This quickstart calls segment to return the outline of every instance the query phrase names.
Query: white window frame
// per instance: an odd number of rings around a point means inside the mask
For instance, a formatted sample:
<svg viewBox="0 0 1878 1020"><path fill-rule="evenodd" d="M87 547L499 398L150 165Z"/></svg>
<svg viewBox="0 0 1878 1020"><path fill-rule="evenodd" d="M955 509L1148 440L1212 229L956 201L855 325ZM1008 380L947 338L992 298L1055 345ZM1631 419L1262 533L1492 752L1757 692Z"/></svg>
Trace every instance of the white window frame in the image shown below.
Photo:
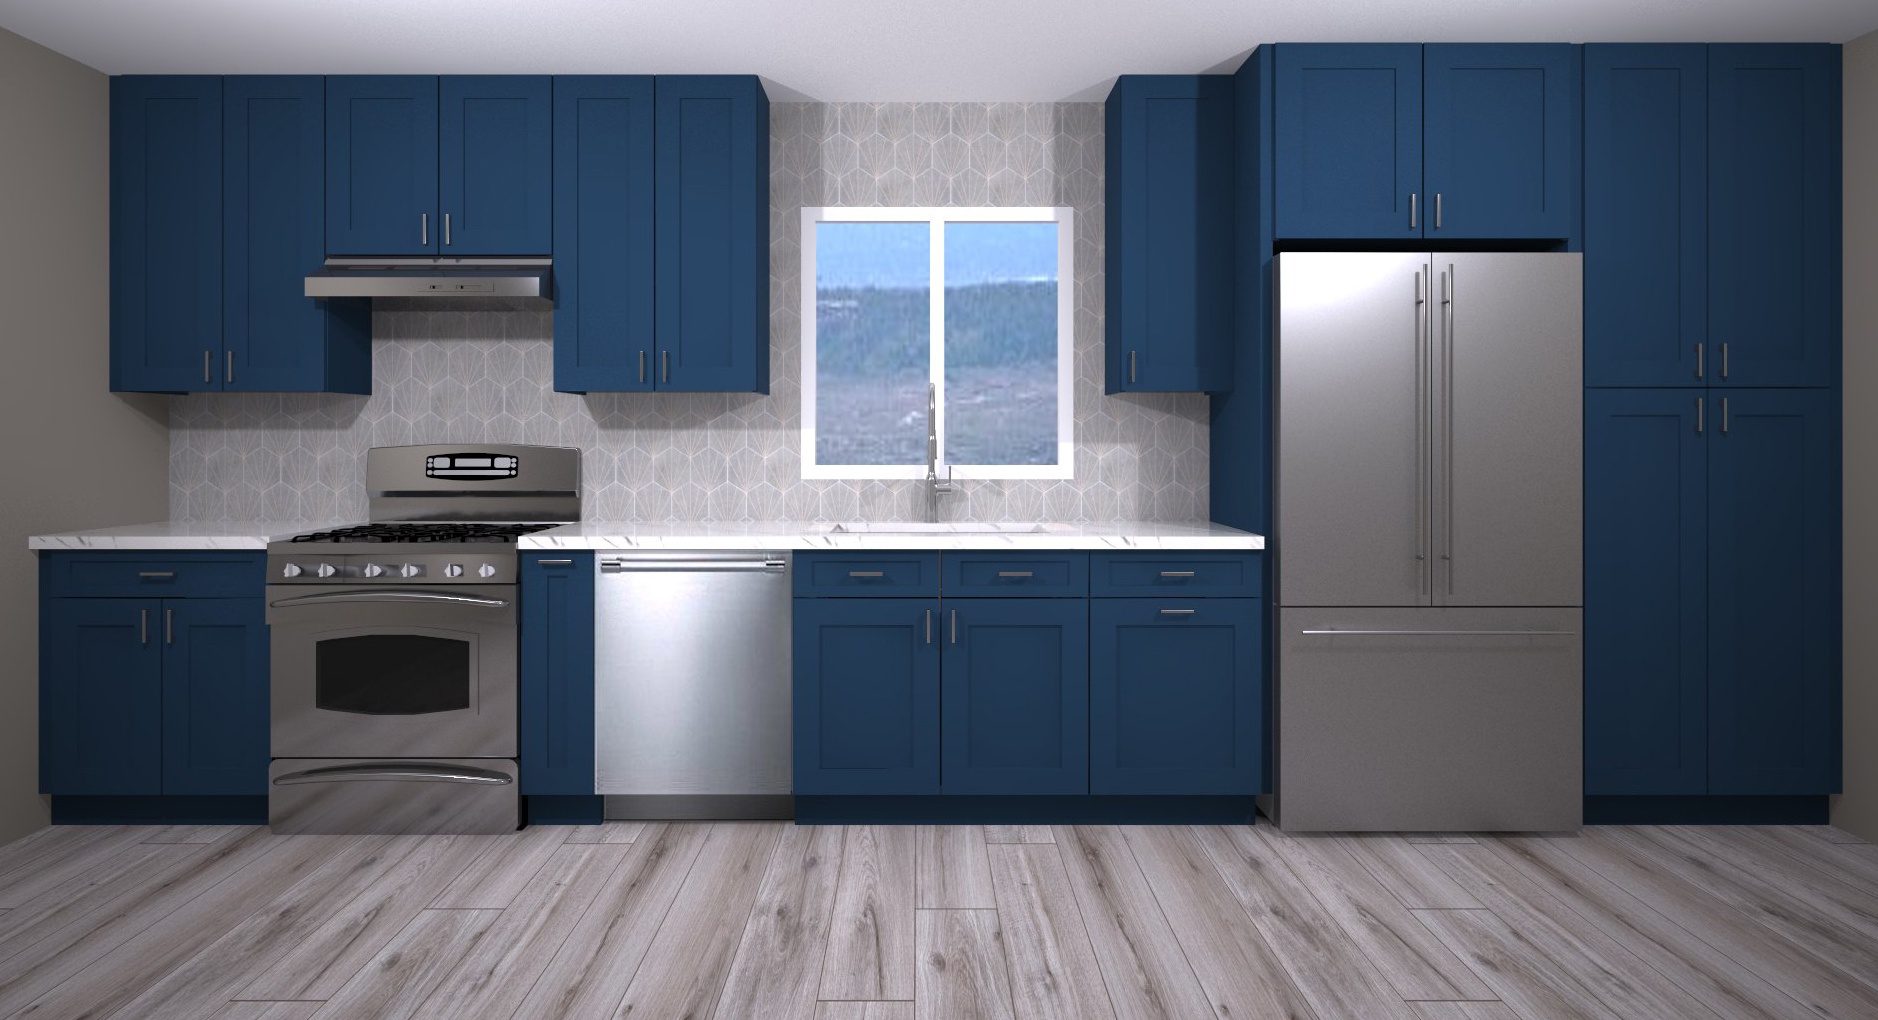
<svg viewBox="0 0 1878 1020"><path fill-rule="evenodd" d="M1070 207L806 207L802 209L801 312L801 469L804 479L924 479L927 465L827 465L816 462L816 225L822 222L929 223L931 277L929 374L937 399L938 475L961 479L1073 479L1074 365L1074 213ZM991 223L1054 222L1058 229L1057 463L1049 465L990 465L950 464L946 457L946 403L944 369L944 308L945 224L955 222Z"/></svg>

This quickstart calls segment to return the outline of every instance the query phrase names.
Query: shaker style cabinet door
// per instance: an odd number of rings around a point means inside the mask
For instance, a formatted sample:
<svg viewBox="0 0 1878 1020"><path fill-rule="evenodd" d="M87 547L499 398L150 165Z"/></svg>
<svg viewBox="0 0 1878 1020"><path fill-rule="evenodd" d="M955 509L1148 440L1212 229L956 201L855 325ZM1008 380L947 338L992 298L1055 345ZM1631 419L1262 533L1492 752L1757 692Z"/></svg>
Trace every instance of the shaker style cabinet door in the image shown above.
<svg viewBox="0 0 1878 1020"><path fill-rule="evenodd" d="M342 256L438 254L442 236L438 197L438 79L431 76L330 76L326 78L326 254Z"/></svg>
<svg viewBox="0 0 1878 1020"><path fill-rule="evenodd" d="M521 792L525 795L592 796L595 792L595 629L595 556L590 552L557 552L544 554L526 553L522 556L520 583L520 634L519 695Z"/></svg>
<svg viewBox="0 0 1878 1020"><path fill-rule="evenodd" d="M940 602L935 599L875 598L797 599L794 604L794 790L797 795L860 794L936 794L940 792Z"/></svg>
<svg viewBox="0 0 1878 1020"><path fill-rule="evenodd" d="M1719 376L1720 354L1709 345L1707 258L1708 221L1707 56L1703 45L1590 45L1585 48L1585 383L1592 386L1700 386Z"/></svg>
<svg viewBox="0 0 1878 1020"><path fill-rule="evenodd" d="M1454 238L1563 238L1573 235L1578 209L1581 72L1579 47L1567 44L1449 44L1424 46L1423 167L1424 236L1436 242Z"/></svg>
<svg viewBox="0 0 1878 1020"><path fill-rule="evenodd" d="M438 84L438 195L442 217L439 254L458 256L540 255L552 248L553 111L551 79L546 76L455 76L442 77Z"/></svg>
<svg viewBox="0 0 1878 1020"><path fill-rule="evenodd" d="M1427 211L1423 189L1422 72L1423 46L1416 44L1279 44L1275 49L1275 236L1306 238L1420 238Z"/></svg>
<svg viewBox="0 0 1878 1020"><path fill-rule="evenodd" d="M1841 67L1838 46L1823 45L1716 45L1708 47L1709 129L1708 273L1711 356L1721 359L1708 381L1724 386L1833 386L1839 375L1841 322Z"/></svg>
<svg viewBox="0 0 1878 1020"><path fill-rule="evenodd" d="M942 751L942 787L946 794L1085 794L1089 792L1088 717L1088 603L1082 599L965 598L943 600Z"/></svg>
<svg viewBox="0 0 1878 1020"><path fill-rule="evenodd" d="M262 599L255 598L165 600L162 604L162 792L168 795L266 795L269 760L269 671L268 636ZM159 628L152 620L153 642Z"/></svg>
<svg viewBox="0 0 1878 1020"><path fill-rule="evenodd" d="M111 388L116 391L179 392L219 388L222 341L222 78L213 76L119 76L110 80L110 270Z"/></svg>
<svg viewBox="0 0 1878 1020"><path fill-rule="evenodd" d="M1708 792L1707 455L1710 433L1719 426L1719 406L1700 390L1587 390L1585 440L1585 791L1587 795L1688 795Z"/></svg>
<svg viewBox="0 0 1878 1020"><path fill-rule="evenodd" d="M162 718L163 662L161 600L57 598L42 601L40 692L40 792L53 795L154 795L163 792ZM267 732L264 719L258 731Z"/></svg>
<svg viewBox="0 0 1878 1020"><path fill-rule="evenodd" d="M1776 795L1836 793L1840 774L1840 448L1838 396L1830 391L1710 391L1721 417L1708 437L1709 717L1709 794Z"/></svg>
<svg viewBox="0 0 1878 1020"><path fill-rule="evenodd" d="M554 388L564 392L654 390L656 351L654 333L654 79L650 76L562 76L554 78Z"/></svg>

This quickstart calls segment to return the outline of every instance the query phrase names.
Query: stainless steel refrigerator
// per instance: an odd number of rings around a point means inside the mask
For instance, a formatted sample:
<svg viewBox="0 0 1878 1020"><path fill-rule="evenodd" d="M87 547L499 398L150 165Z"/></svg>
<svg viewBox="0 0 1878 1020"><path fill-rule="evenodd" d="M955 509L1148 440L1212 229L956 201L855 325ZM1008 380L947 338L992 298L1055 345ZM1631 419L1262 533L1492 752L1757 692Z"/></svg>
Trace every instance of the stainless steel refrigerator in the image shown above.
<svg viewBox="0 0 1878 1020"><path fill-rule="evenodd" d="M1309 831L1561 830L1580 824L1582 800L1582 258L1567 253L1287 253L1276 259L1276 757L1275 795L1266 806L1282 829Z"/></svg>

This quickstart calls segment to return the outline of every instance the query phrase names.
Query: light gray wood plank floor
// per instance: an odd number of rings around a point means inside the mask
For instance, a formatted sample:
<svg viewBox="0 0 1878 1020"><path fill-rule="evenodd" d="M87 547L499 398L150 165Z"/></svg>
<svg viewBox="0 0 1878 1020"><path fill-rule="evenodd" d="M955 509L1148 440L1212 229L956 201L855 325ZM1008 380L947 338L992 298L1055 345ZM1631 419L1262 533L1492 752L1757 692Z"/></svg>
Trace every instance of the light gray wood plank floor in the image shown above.
<svg viewBox="0 0 1878 1020"><path fill-rule="evenodd" d="M0 848L0 1017L241 1020L332 1018L848 1020L1007 1018L1552 1020L1556 1017L1878 1019L1878 853L1849 834L1829 828L1587 828L1582 834L1294 837L1263 827L804 827L755 821L538 828L504 837L291 837L229 826L50 828Z"/></svg>

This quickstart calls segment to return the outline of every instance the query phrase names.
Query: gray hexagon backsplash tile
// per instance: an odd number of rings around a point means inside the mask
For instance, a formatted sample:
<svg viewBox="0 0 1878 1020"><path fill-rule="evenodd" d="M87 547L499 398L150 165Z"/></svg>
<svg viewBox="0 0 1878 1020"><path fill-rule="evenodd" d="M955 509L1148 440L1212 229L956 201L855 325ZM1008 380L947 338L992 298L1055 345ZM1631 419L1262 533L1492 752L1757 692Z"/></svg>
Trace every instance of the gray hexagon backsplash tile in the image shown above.
<svg viewBox="0 0 1878 1020"><path fill-rule="evenodd" d="M1103 120L1101 104L983 103L775 104L771 107L771 394L563 394L552 391L552 312L512 301L460 304L381 299L374 305L373 395L197 394L171 403L170 513L177 521L365 519L364 454L373 445L420 442L528 442L582 448L588 518L649 523L920 518L927 510L923 483L913 481L823 481L800 477L800 209L804 204L1067 204L1075 209L1075 429L1077 478L1059 481L965 481L938 508L943 519L1104 523L1201 519L1207 515L1208 401L1203 395L1105 395L1103 391Z"/></svg>

